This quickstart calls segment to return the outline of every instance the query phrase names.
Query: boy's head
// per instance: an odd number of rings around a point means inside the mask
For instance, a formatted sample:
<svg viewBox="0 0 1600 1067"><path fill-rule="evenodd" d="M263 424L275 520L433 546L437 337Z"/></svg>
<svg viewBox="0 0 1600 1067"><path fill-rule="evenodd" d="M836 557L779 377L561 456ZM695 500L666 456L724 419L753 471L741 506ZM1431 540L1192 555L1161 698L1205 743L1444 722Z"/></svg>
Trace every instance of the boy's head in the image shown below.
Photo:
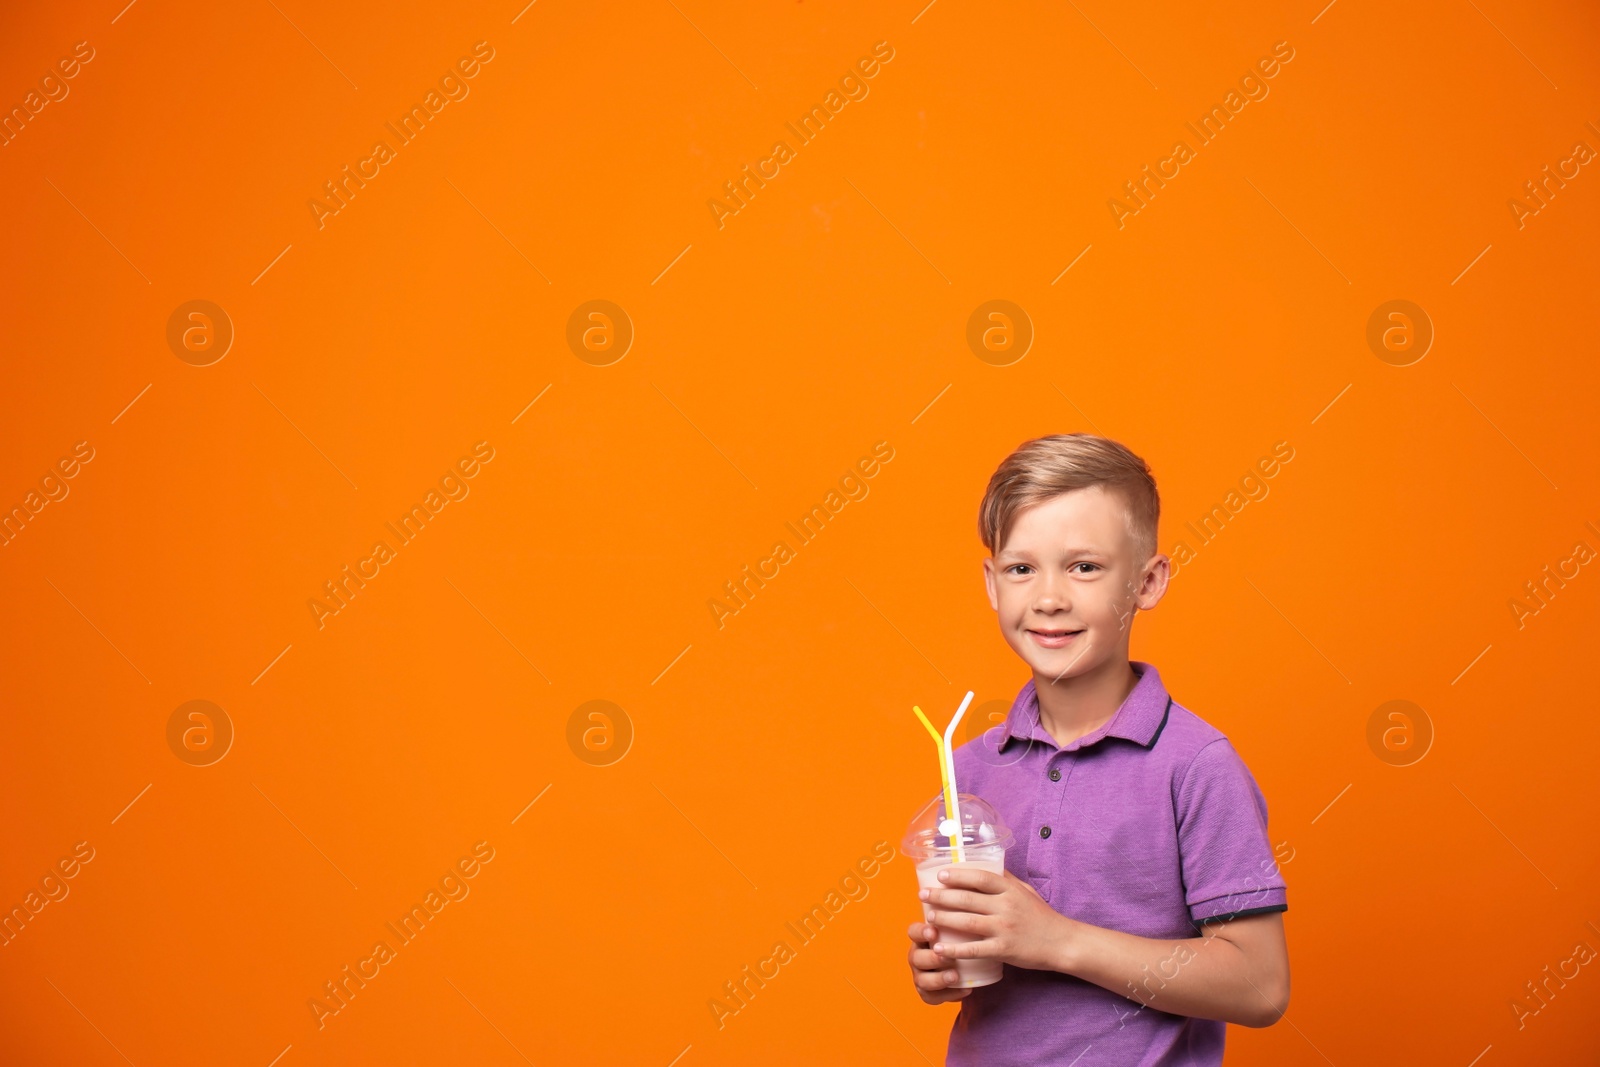
<svg viewBox="0 0 1600 1067"><path fill-rule="evenodd" d="M1090 434L1058 434L1026 441L1001 463L991 478L980 507L978 532L991 557L984 561L985 583L1005 639L1039 676L1050 681L1086 674L1119 658L1127 660L1133 612L1153 608L1166 590L1169 559L1156 551L1159 498L1154 478L1143 460L1118 442Z"/></svg>

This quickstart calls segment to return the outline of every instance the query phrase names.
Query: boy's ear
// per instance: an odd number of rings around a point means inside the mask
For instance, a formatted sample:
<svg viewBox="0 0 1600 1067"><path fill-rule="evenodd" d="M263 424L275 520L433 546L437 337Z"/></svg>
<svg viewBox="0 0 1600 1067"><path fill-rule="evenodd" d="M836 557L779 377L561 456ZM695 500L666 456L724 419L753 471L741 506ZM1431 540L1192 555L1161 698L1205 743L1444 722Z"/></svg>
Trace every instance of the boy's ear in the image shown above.
<svg viewBox="0 0 1600 1067"><path fill-rule="evenodd" d="M988 596L992 609L998 611L998 605L994 574L994 559L990 556L983 561L984 580Z"/></svg>
<svg viewBox="0 0 1600 1067"><path fill-rule="evenodd" d="M1137 599L1140 610L1150 610L1162 599L1170 581L1170 556L1158 553L1146 567L1145 575Z"/></svg>

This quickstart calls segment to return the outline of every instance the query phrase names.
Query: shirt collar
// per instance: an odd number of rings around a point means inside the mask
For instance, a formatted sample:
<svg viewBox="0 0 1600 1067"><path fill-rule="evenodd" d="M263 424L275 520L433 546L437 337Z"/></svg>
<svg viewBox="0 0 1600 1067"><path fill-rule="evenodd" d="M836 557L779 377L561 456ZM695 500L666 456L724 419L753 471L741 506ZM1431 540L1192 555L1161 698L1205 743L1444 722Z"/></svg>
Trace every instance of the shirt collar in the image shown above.
<svg viewBox="0 0 1600 1067"><path fill-rule="evenodd" d="M1076 741L1067 748L1075 749L1095 743L1107 735L1124 738L1147 748L1153 744L1165 723L1171 699L1155 667L1143 661L1129 661L1139 679L1117 711L1104 726ZM997 749L1002 749L1010 739L1035 739L1059 748L1040 722L1035 680L1030 679L1019 693L1001 729Z"/></svg>

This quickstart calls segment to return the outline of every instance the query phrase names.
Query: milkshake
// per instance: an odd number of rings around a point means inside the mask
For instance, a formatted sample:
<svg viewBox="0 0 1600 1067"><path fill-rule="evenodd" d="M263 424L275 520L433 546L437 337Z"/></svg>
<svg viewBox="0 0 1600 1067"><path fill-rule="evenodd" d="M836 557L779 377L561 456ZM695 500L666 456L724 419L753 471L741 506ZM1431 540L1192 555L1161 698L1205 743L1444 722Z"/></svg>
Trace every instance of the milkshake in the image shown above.
<svg viewBox="0 0 1600 1067"><path fill-rule="evenodd" d="M959 833L955 824L947 815L942 794L929 802L912 821L902 844L902 852L914 861L919 888L941 888L937 873L946 866L956 865L1003 875L1005 851L1015 837L990 804L977 796L961 793L956 800L961 822ZM959 980L953 988L973 988L997 983L1003 977L1003 963L992 959L960 959L956 961ZM975 934L937 928L935 940L952 945L983 939ZM923 902L924 920L929 921L934 908ZM956 864L956 841L961 844L961 862Z"/></svg>

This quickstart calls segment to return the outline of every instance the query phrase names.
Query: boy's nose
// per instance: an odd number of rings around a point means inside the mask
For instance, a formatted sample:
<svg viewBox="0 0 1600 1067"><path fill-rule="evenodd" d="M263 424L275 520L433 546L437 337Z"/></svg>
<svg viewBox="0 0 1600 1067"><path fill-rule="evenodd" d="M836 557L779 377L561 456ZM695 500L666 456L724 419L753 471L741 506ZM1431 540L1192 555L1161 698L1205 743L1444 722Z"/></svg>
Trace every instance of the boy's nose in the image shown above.
<svg viewBox="0 0 1600 1067"><path fill-rule="evenodd" d="M1045 575L1036 605L1041 612L1070 607L1069 587L1066 578L1061 576Z"/></svg>

